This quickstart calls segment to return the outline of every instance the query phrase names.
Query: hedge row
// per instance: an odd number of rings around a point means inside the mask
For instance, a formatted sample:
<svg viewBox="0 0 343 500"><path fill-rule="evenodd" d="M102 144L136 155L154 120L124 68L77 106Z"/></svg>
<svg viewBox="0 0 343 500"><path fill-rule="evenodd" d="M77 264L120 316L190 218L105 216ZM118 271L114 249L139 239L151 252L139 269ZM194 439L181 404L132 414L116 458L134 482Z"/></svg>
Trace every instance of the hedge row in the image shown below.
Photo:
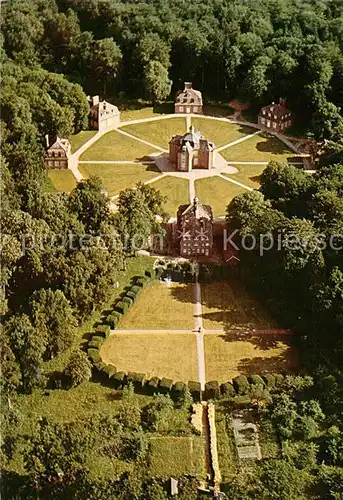
<svg viewBox="0 0 343 500"><path fill-rule="evenodd" d="M176 262L170 262L166 263L165 261L161 260L157 262L155 269L155 275L156 279L160 279L168 276L174 281L194 281L195 273L195 269L193 265L188 261Z"/></svg>
<svg viewBox="0 0 343 500"><path fill-rule="evenodd" d="M259 375L255 374L247 377L245 375L241 375L234 378L232 382L229 381L219 385L218 381L211 381L206 383L205 388L205 395L207 399L214 399L222 396L229 397L233 397L237 395L245 395L249 393L253 387L259 386L262 388L272 389L282 384L284 377L282 374L271 374Z"/></svg>

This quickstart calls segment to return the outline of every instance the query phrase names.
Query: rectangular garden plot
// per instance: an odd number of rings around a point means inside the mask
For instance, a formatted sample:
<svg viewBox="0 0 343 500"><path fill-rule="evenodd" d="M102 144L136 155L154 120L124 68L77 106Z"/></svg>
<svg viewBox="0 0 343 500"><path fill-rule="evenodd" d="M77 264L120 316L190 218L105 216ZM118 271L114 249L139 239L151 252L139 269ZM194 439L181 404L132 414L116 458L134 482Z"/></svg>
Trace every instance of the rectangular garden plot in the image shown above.
<svg viewBox="0 0 343 500"><path fill-rule="evenodd" d="M190 334L173 334L125 333L112 334L103 345L100 352L102 359L105 363L115 365L118 371L145 373L147 378L157 376L161 378L166 377L175 381L180 380L184 382L191 380L198 380L197 369L196 346L196 339L194 335Z"/></svg>

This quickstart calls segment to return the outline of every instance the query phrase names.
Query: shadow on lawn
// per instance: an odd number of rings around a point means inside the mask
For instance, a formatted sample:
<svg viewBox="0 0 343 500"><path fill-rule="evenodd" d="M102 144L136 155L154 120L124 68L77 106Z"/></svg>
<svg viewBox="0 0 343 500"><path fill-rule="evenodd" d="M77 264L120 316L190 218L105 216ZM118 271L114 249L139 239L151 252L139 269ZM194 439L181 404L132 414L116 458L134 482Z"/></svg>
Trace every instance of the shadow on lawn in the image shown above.
<svg viewBox="0 0 343 500"><path fill-rule="evenodd" d="M290 373L295 372L298 362L296 354L294 350L291 346L288 346L286 350L282 352L282 354L278 356L270 357L263 357L245 358L241 359L237 366L237 370L242 374L247 375L256 373L260 374L267 373L280 373L280 368L282 365L282 372Z"/></svg>

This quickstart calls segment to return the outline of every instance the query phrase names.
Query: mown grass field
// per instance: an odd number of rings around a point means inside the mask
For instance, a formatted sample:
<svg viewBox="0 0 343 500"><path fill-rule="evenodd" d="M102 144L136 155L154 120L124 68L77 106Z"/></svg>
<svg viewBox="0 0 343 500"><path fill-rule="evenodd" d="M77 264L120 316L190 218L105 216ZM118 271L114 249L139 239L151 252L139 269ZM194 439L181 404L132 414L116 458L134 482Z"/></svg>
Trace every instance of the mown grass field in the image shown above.
<svg viewBox="0 0 343 500"><path fill-rule="evenodd" d="M95 135L97 133L96 129L91 131L82 131L77 134L71 136L69 139L71 146L72 153L76 152L79 148Z"/></svg>
<svg viewBox="0 0 343 500"><path fill-rule="evenodd" d="M234 174L222 174L225 176L232 179L242 183L243 184L254 189L258 189L260 185L259 178L261 174L266 167L266 165L234 165L238 172Z"/></svg>
<svg viewBox="0 0 343 500"><path fill-rule="evenodd" d="M223 482L225 483L229 483L236 477L238 466L238 458L233 436L229 427L230 417L227 408L222 408L218 405L216 405L215 420L216 426L217 446L219 466Z"/></svg>
<svg viewBox="0 0 343 500"><path fill-rule="evenodd" d="M81 155L80 160L88 161L92 160L99 161L103 160L107 161L116 160L139 160L146 159L150 154L158 152L152 148L140 142L130 138L114 130L105 134Z"/></svg>
<svg viewBox="0 0 343 500"><path fill-rule="evenodd" d="M254 129L236 124L204 117L192 117L191 122L195 129L200 131L203 136L214 143L217 148L254 132Z"/></svg>
<svg viewBox="0 0 343 500"><path fill-rule="evenodd" d="M178 134L184 134L186 131L186 119L183 117L176 117L175 118L159 119L161 120L150 121L123 126L122 130L158 146L165 149L168 149L169 142L173 135Z"/></svg>
<svg viewBox="0 0 343 500"><path fill-rule="evenodd" d="M227 204L237 195L246 190L217 176L216 176L195 180L195 187L196 195L199 197L200 203L211 205L213 212L215 216L225 216Z"/></svg>
<svg viewBox="0 0 343 500"><path fill-rule="evenodd" d="M150 440L150 447L149 472L152 477L169 477L171 476L178 477L185 474L190 474L204 476L204 462L202 438L199 436L177 437L169 437L155 437Z"/></svg>
<svg viewBox="0 0 343 500"><path fill-rule="evenodd" d="M48 171L48 180L46 184L48 192L53 192L55 191L59 192L69 192L73 190L76 186L77 182L71 170L67 169L55 169Z"/></svg>
<svg viewBox="0 0 343 500"><path fill-rule="evenodd" d="M241 329L264 329L277 328L278 326L263 307L256 300L252 299L244 289L237 282L228 283L224 281L223 282L201 283L202 313L204 328L213 330L218 329L230 330Z"/></svg>
<svg viewBox="0 0 343 500"><path fill-rule="evenodd" d="M193 284L171 283L168 285L160 281L154 281L149 284L140 293L135 302L119 323L118 328L123 329L171 329L175 330L180 329L192 329L194 325L193 315L194 311L194 291Z"/></svg>
<svg viewBox="0 0 343 500"><path fill-rule="evenodd" d="M154 164L142 164L138 163L134 164L106 164L96 163L92 164L84 163L79 163L79 170L85 178L92 176L97 176L101 178L103 185L107 190L110 196L117 194L124 189L132 187L139 182L145 182L159 175L161 173Z"/></svg>
<svg viewBox="0 0 343 500"><path fill-rule="evenodd" d="M189 184L188 180L170 176L167 176L163 178L152 183L151 186L156 189L160 191L162 195L166 197L166 202L164 206L165 211L171 216L175 217L179 206L183 204L189 204Z"/></svg>
<svg viewBox="0 0 343 500"><path fill-rule="evenodd" d="M259 161L268 162L272 160L284 160L290 158L296 158L295 153L288 149L288 147L278 139L265 133L260 133L255 135L236 145L224 149L219 153L228 161Z"/></svg>
<svg viewBox="0 0 343 500"><path fill-rule="evenodd" d="M206 368L206 376L207 380L216 380L220 383L228 381L241 374L260 374L273 372L277 373L291 372L297 365L295 350L290 346L289 336L281 336L242 334L235 334L208 334L204 336Z"/></svg>
<svg viewBox="0 0 343 500"><path fill-rule="evenodd" d="M157 112L156 111L152 106L148 106L138 109L130 109L129 107L126 109L121 109L120 112L120 116L121 122L126 122L124 121L143 119L148 118L157 117L161 114Z"/></svg>
<svg viewBox="0 0 343 500"><path fill-rule="evenodd" d="M147 333L127 334L121 332L110 336L108 340L104 343L101 349L101 356L104 362L116 366L117 370L126 372L130 371L144 373L150 378L154 376L170 378L175 381L180 380L185 382L198 379L197 370L196 345L196 339L194 335L190 334L151 334Z"/></svg>

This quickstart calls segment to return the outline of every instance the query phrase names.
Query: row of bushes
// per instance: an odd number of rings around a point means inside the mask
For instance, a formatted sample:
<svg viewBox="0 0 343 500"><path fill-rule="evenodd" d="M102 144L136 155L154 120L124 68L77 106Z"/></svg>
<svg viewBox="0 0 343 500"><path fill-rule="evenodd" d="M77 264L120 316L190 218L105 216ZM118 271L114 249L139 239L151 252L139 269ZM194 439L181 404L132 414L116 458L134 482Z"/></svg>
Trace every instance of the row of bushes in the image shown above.
<svg viewBox="0 0 343 500"><path fill-rule="evenodd" d="M146 270L145 276L141 276L137 278L134 285L130 287L120 301L115 304L114 309L106 318L104 321L104 324L109 326L111 329L115 329L121 318L127 312L134 302L144 286L151 281L152 277L150 272Z"/></svg>
<svg viewBox="0 0 343 500"><path fill-rule="evenodd" d="M220 385L217 381L211 381L206 383L205 388L205 395L207 399L213 399L223 397L234 397L238 395L245 395L250 393L252 389L259 387L262 389L267 388L265 389L271 390L281 385L284 380L284 376L281 374L274 373L276 374L266 374L261 376L256 374L248 376L240 375L234 378L232 382L228 381Z"/></svg>
<svg viewBox="0 0 343 500"><path fill-rule="evenodd" d="M170 277L172 281L179 282L190 282L194 281L195 277L195 266L191 263L187 261L182 261L174 262L170 261L168 263L161 260L156 263L155 271L155 275L157 279L162 279L166 277Z"/></svg>

